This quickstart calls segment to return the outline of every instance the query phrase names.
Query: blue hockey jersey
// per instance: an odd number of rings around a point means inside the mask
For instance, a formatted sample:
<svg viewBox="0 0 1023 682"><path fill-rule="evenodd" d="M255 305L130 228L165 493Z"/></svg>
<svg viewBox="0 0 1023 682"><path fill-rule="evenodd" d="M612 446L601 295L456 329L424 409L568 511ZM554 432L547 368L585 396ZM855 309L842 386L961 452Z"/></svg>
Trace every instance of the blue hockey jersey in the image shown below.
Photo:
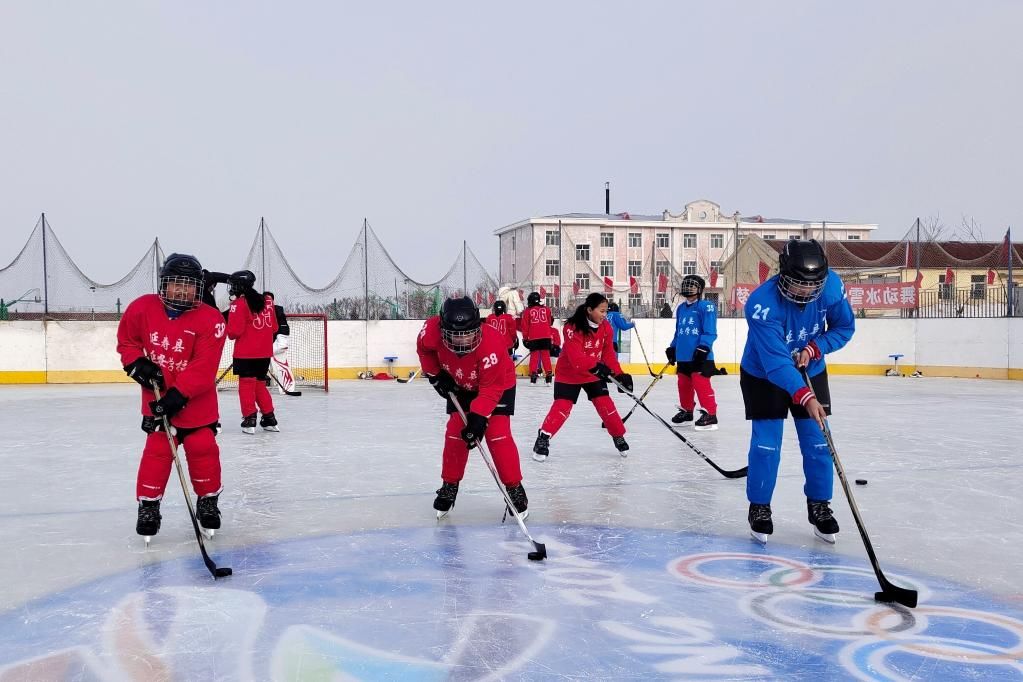
<svg viewBox="0 0 1023 682"><path fill-rule="evenodd" d="M700 346L707 348L709 352L707 359L713 360L713 344L717 337L717 306L712 302L705 299L699 299L691 303L684 301L676 308L676 333L671 345L675 350L676 359L680 362L690 361L696 348Z"/></svg>
<svg viewBox="0 0 1023 682"><path fill-rule="evenodd" d="M811 341L815 342L821 354L820 358L811 361L807 369L808 376L815 376L826 369L824 356L841 348L852 338L855 329L854 314L846 297L843 283L834 270L830 270L823 291L818 298L802 307L784 298L778 288L778 276L771 277L752 292L745 304L745 315L748 326L748 334L741 362L741 368L754 376L767 379L793 396L806 385L793 360L792 353L806 348Z"/></svg>

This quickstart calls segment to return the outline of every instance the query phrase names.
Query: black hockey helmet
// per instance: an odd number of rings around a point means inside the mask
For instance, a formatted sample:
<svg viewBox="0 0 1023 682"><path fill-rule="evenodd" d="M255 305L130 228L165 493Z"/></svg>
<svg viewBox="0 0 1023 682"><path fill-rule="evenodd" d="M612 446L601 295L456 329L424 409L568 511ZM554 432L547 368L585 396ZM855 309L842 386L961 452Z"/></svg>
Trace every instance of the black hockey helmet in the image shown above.
<svg viewBox="0 0 1023 682"><path fill-rule="evenodd" d="M440 313L440 328L444 345L451 351L459 355L465 355L476 349L482 340L481 321L479 310L471 298L467 297L448 298L443 304Z"/></svg>
<svg viewBox="0 0 1023 682"><path fill-rule="evenodd" d="M507 304L502 300L498 300L494 302L492 307L492 311L494 315L502 315L507 313Z"/></svg>
<svg viewBox="0 0 1023 682"><path fill-rule="evenodd" d="M256 276L252 271L246 270L233 272L228 278L228 282L230 286L229 291L230 295L237 297L243 295L245 291L253 289L256 281Z"/></svg>
<svg viewBox="0 0 1023 682"><path fill-rule="evenodd" d="M705 279L695 274L690 274L683 277L680 287L680 294L685 297L695 296L698 298L702 295L706 285Z"/></svg>
<svg viewBox="0 0 1023 682"><path fill-rule="evenodd" d="M620 312L619 304L613 301L609 301L608 306L608 312Z"/></svg>
<svg viewBox="0 0 1023 682"><path fill-rule="evenodd" d="M539 292L534 291L527 295L527 305L530 307L539 306L541 302L541 298Z"/></svg>
<svg viewBox="0 0 1023 682"><path fill-rule="evenodd" d="M800 305L804 305L818 298L822 292L828 275L828 263L823 247L815 240L799 240L793 239L788 241L779 256L779 265L778 288L783 297Z"/></svg>
<svg viewBox="0 0 1023 682"><path fill-rule="evenodd" d="M193 256L185 254L173 253L166 258L160 271L159 280L159 294L164 304L168 309L182 312L192 309L200 303L203 291L204 270L198 260Z"/></svg>

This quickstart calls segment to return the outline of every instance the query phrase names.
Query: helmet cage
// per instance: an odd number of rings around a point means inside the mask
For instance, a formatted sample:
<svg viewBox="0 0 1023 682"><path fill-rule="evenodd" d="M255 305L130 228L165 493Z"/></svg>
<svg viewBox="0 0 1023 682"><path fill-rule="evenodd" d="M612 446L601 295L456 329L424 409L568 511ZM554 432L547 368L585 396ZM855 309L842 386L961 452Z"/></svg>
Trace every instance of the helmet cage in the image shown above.
<svg viewBox="0 0 1023 682"><path fill-rule="evenodd" d="M465 355L475 350L481 343L483 334L481 328L478 326L471 329L457 331L441 328L442 342L446 348L457 355Z"/></svg>
<svg viewBox="0 0 1023 682"><path fill-rule="evenodd" d="M165 306L169 309L179 312L184 312L198 306L201 301L203 286L203 278L177 274L170 274L165 276L161 276L159 282L159 294Z"/></svg>
<svg viewBox="0 0 1023 682"><path fill-rule="evenodd" d="M781 294L784 298L800 305L805 305L815 300L821 295L826 281L826 277L814 281L797 278L783 272L778 275L778 287Z"/></svg>
<svg viewBox="0 0 1023 682"><path fill-rule="evenodd" d="M700 285L699 281L694 278L686 277L681 282L679 291L683 297L695 296L699 297L702 293L702 288Z"/></svg>

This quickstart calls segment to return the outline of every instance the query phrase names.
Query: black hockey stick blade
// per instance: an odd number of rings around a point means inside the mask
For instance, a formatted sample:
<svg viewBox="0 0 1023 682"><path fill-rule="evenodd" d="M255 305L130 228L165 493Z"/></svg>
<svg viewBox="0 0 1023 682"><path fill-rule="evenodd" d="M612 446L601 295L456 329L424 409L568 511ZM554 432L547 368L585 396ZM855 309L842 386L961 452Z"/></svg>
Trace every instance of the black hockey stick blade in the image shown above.
<svg viewBox="0 0 1023 682"><path fill-rule="evenodd" d="M909 608L916 608L918 601L918 591L899 587L885 581L886 585L883 585L883 590L875 593L875 601L883 603L897 603L905 606Z"/></svg>
<svg viewBox="0 0 1023 682"><path fill-rule="evenodd" d="M408 383L414 380L418 374L419 374L420 370L413 371L415 372L410 372L408 378L402 377L395 377L397 382L403 384Z"/></svg>
<svg viewBox="0 0 1023 682"><path fill-rule="evenodd" d="M534 540L533 544L536 550L527 554L527 558L532 561L542 561L548 557L545 544Z"/></svg>
<svg viewBox="0 0 1023 682"><path fill-rule="evenodd" d="M286 395L294 397L301 396L303 392L299 391L290 391L286 389L274 373L270 372L269 374L274 381L283 392Z"/></svg>

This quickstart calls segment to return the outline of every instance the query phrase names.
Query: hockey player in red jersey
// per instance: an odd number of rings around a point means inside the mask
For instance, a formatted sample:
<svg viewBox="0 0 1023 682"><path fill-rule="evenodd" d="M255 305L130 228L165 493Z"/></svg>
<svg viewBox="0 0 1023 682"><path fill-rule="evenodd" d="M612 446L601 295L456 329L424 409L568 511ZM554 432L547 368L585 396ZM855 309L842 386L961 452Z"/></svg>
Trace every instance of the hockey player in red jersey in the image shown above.
<svg viewBox="0 0 1023 682"><path fill-rule="evenodd" d="M545 461L549 455L550 440L567 420L581 391L585 391L607 428L617 449L624 456L629 447L624 437L626 429L608 390L607 379L612 376L631 391L633 386L632 376L622 371L613 347L613 331L606 319L608 300L601 294L592 292L563 326L564 343L557 366L554 385L554 402L539 431L533 450L533 460Z"/></svg>
<svg viewBox="0 0 1023 682"><path fill-rule="evenodd" d="M148 539L159 531L161 520L160 507L173 462L167 435L163 431L162 417L166 416L176 431L175 438L185 451L192 485L197 496L196 515L200 525L209 530L220 528L220 513L217 503L222 489L219 450L215 437L215 426L218 420L218 404L215 384L217 368L225 342L225 321L216 309L200 301L203 291L203 270L197 259L188 255L170 254L160 270L159 293L143 295L128 305L119 324L117 349L126 373L142 386L142 428L147 435L137 475L136 495L139 505L136 532ZM153 389L154 383L161 391L163 397L157 402Z"/></svg>
<svg viewBox="0 0 1023 682"><path fill-rule="evenodd" d="M469 297L445 300L439 315L427 320L418 337L417 350L423 371L436 391L446 400L448 417L442 459L442 484L433 505L439 519L445 516L454 505L460 481L463 477L468 458L468 451L484 438L491 452L497 472L518 512L523 515L527 514L528 500L523 487L518 451L511 432L510 418L514 411L516 382L513 363L507 353L504 339L492 326L481 324L479 311ZM449 392L454 392L467 417L466 426L449 398Z"/></svg>
<svg viewBox="0 0 1023 682"><path fill-rule="evenodd" d="M486 324L497 330L505 340L509 356L513 355L519 344L516 320L513 316L507 313L507 306L504 301L498 300L493 305L492 312L485 320Z"/></svg>
<svg viewBox="0 0 1023 682"><path fill-rule="evenodd" d="M233 298L228 314L227 331L228 338L235 341L233 352L233 373L239 377L239 397L243 420L240 425L244 433L251 434L255 433L257 406L262 415L259 424L266 431L279 431L272 398L266 386L267 375L273 350L274 334L279 330L272 300L254 290L255 274L247 270L233 273L230 277L231 294Z"/></svg>
<svg viewBox="0 0 1023 682"><path fill-rule="evenodd" d="M550 384L553 377L550 351L551 347L551 334L553 319L553 313L549 307L541 305L541 300L539 292L531 292L527 298L527 308L522 313L519 319L519 328L523 337L523 344L530 352L529 364L530 378L531 383L536 383L541 366L545 374L546 383Z"/></svg>

